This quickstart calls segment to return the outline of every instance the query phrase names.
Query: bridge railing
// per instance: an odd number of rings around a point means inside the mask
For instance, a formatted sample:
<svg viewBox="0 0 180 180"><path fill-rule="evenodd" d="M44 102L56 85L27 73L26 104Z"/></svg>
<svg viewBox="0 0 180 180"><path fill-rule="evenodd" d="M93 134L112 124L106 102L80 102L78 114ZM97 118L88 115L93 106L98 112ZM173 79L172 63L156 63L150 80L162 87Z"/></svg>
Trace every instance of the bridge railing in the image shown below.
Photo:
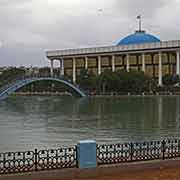
<svg viewBox="0 0 180 180"><path fill-rule="evenodd" d="M75 86L78 87L77 85L72 83L73 82L63 76L52 76L44 75L40 75L36 74L38 75L34 75L28 76L29 75L23 76L19 76L15 78L11 81L10 81L5 85L1 87L0 88L0 93L2 92L13 85L14 83L15 85L18 81L22 81L27 79L40 78L55 78L70 82L71 83Z"/></svg>
<svg viewBox="0 0 180 180"><path fill-rule="evenodd" d="M62 82L69 86L71 88L75 90L79 95L83 97L86 96L83 92L83 90L81 90L77 84L72 83L72 81L71 81L65 77L63 76L42 76L38 74L37 75L31 76L25 76L17 77L17 78L13 80L15 81L10 82L6 85L0 88L0 95L1 97L5 97L8 93L9 92L13 91L14 89L15 87L15 89L22 86L27 83L30 83L37 80L45 80L43 79L47 80L50 79L48 80L53 80Z"/></svg>

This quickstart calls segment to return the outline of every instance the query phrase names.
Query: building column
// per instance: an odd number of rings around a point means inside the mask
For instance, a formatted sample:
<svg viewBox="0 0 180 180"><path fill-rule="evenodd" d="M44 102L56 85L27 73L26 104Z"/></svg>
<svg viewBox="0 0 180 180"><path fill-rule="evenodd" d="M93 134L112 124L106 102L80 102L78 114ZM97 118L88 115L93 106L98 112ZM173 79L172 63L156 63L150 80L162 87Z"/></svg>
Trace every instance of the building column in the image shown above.
<svg viewBox="0 0 180 180"><path fill-rule="evenodd" d="M64 76L64 59L61 59L61 75Z"/></svg>
<svg viewBox="0 0 180 180"><path fill-rule="evenodd" d="M115 72L115 56L113 54L112 59L112 72Z"/></svg>
<svg viewBox="0 0 180 180"><path fill-rule="evenodd" d="M85 60L85 68L87 71L88 67L88 57L86 55Z"/></svg>
<svg viewBox="0 0 180 180"><path fill-rule="evenodd" d="M145 74L145 54L143 52L142 57L142 70Z"/></svg>
<svg viewBox="0 0 180 180"><path fill-rule="evenodd" d="M76 80L76 60L77 59L73 58L73 81L75 84Z"/></svg>
<svg viewBox="0 0 180 180"><path fill-rule="evenodd" d="M176 54L176 74L179 75L180 75L180 52L177 51Z"/></svg>
<svg viewBox="0 0 180 180"><path fill-rule="evenodd" d="M162 54L163 53L159 52L159 67L158 80L158 85L161 86L162 86Z"/></svg>
<svg viewBox="0 0 180 180"><path fill-rule="evenodd" d="M129 62L129 54L127 54L126 57L126 69L128 73L129 71L129 67L130 69Z"/></svg>
<svg viewBox="0 0 180 180"><path fill-rule="evenodd" d="M102 57L98 56L98 75L102 74L101 73L101 58Z"/></svg>
<svg viewBox="0 0 180 180"><path fill-rule="evenodd" d="M154 58L154 54L151 54L151 63L153 67L153 78L157 77L156 76L156 71Z"/></svg>
<svg viewBox="0 0 180 180"><path fill-rule="evenodd" d="M168 53L168 69L170 75L171 73L171 68L170 57L170 53Z"/></svg>
<svg viewBox="0 0 180 180"><path fill-rule="evenodd" d="M53 77L53 64L54 60L50 60L51 62L50 72L50 76Z"/></svg>

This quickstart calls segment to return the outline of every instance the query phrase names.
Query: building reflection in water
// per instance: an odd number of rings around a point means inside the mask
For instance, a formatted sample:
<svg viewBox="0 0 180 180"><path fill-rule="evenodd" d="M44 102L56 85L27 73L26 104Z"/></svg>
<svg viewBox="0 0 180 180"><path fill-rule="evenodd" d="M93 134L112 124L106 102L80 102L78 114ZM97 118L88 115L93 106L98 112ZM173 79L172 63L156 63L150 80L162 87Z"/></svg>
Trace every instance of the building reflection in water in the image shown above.
<svg viewBox="0 0 180 180"><path fill-rule="evenodd" d="M25 97L11 98L4 103L0 104L0 135L1 139L0 143L1 147L9 147L10 149L20 147L27 147L31 149L33 147L52 147L62 145L74 144L81 139L95 139L101 143L106 142L110 143L114 142L137 141L143 141L159 139L165 137L180 137L180 97L163 97L158 96L154 97L125 97L115 98L111 97L101 98L93 98L93 97L85 99L66 98L54 97ZM12 131L9 134L8 131Z"/></svg>
<svg viewBox="0 0 180 180"><path fill-rule="evenodd" d="M158 99L158 125L161 130L162 128L163 114L163 98L160 96Z"/></svg>

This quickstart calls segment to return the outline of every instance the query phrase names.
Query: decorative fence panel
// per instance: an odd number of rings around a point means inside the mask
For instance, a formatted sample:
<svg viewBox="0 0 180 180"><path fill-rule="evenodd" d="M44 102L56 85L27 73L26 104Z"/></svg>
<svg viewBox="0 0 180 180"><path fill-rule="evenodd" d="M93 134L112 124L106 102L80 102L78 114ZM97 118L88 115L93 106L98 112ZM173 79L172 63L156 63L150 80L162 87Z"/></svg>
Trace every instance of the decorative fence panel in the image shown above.
<svg viewBox="0 0 180 180"><path fill-rule="evenodd" d="M136 143L132 143L132 161L143 161L147 160L162 159L162 143L159 141L153 141L151 142Z"/></svg>
<svg viewBox="0 0 180 180"><path fill-rule="evenodd" d="M178 157L180 157L180 140L175 139L173 140L153 141L149 142L133 143L116 144L104 145L97 145L97 160L99 165L104 164L110 164L127 162L138 161L142 161L160 159L168 159Z"/></svg>
<svg viewBox="0 0 180 180"><path fill-rule="evenodd" d="M26 172L35 170L35 165L34 167L35 161L35 153L32 151L28 151L26 152L14 152L0 153L0 174L13 173L22 172Z"/></svg>
<svg viewBox="0 0 180 180"><path fill-rule="evenodd" d="M0 153L0 174L14 173L23 172L38 171L42 170L55 169L67 168L76 167L77 159L76 151L76 146L69 148L65 148L46 150L42 150L38 151L36 148L35 151L18 152L14 152Z"/></svg>
<svg viewBox="0 0 180 180"><path fill-rule="evenodd" d="M41 150L38 152L37 153L37 170L55 169L68 168L76 167L77 158L76 151L76 147L71 147L73 148L64 148L53 150L55 149L45 150Z"/></svg>
<svg viewBox="0 0 180 180"><path fill-rule="evenodd" d="M176 140L167 140L164 145L165 146L164 149L164 159L169 159L177 157L180 157L180 140L174 139Z"/></svg>
<svg viewBox="0 0 180 180"><path fill-rule="evenodd" d="M119 144L103 145L98 145L97 148L97 154L98 164L112 164L116 163L125 162L131 161L131 145L128 143L124 143L126 144Z"/></svg>

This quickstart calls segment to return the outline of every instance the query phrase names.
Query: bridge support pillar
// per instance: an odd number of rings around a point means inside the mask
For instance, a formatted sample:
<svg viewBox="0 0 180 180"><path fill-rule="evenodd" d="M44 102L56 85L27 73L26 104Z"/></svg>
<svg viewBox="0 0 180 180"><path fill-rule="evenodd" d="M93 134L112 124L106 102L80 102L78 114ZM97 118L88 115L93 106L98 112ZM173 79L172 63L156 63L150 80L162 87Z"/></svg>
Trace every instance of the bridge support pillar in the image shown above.
<svg viewBox="0 0 180 180"><path fill-rule="evenodd" d="M51 61L50 74L52 78L53 76L53 60L51 60Z"/></svg>

